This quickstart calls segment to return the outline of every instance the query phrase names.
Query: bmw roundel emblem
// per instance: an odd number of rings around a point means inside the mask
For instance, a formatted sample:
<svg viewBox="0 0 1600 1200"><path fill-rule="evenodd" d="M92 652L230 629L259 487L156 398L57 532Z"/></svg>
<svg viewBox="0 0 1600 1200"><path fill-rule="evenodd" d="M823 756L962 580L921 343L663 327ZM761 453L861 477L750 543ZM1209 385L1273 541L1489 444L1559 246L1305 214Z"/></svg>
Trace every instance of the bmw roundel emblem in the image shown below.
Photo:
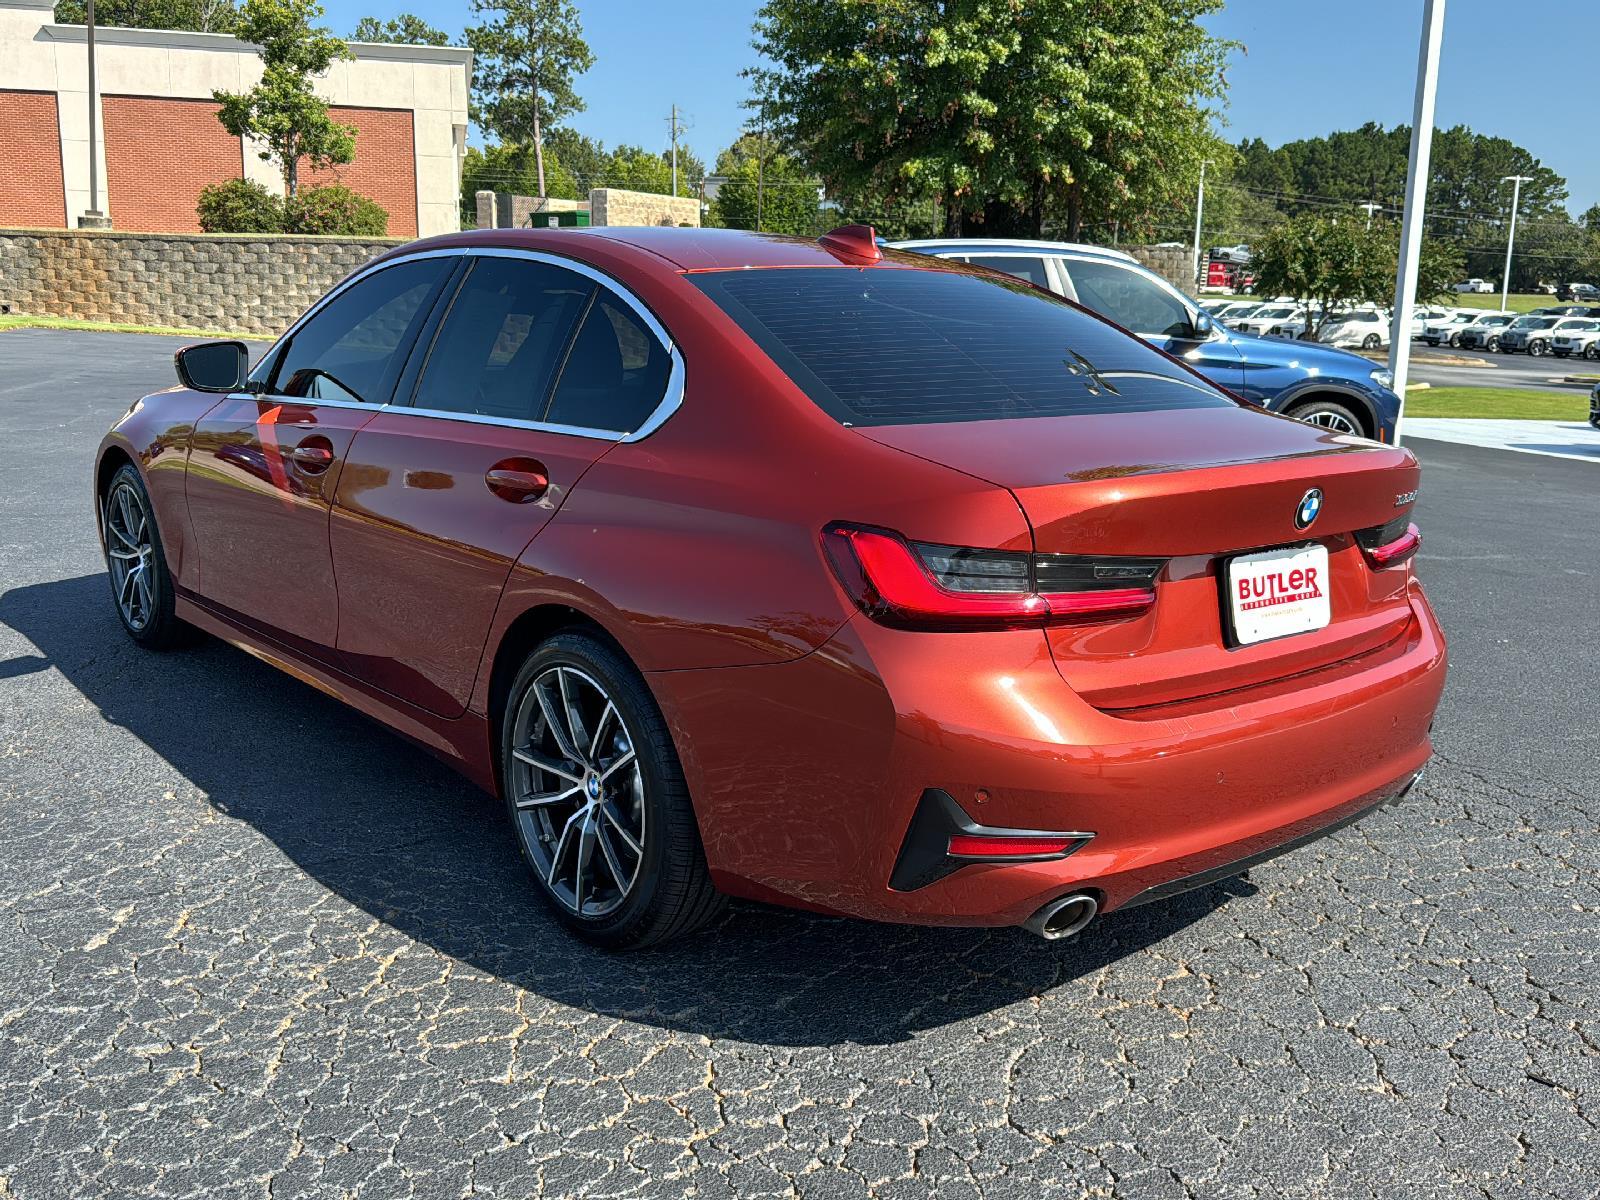
<svg viewBox="0 0 1600 1200"><path fill-rule="evenodd" d="M1312 488L1306 492L1300 502L1295 514L1295 524L1298 529L1305 529L1314 523L1320 512L1323 501L1323 494L1320 488Z"/></svg>

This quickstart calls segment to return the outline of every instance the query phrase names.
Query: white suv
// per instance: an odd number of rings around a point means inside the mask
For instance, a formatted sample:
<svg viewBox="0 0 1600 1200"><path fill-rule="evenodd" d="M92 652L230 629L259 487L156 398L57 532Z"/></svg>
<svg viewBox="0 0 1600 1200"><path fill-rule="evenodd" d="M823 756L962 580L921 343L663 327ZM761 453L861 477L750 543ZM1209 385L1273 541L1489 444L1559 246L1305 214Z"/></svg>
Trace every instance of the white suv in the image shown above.
<svg viewBox="0 0 1600 1200"><path fill-rule="evenodd" d="M1429 323L1424 326L1421 340L1432 346L1446 344L1452 347L1458 347L1461 343L1461 337L1465 330L1487 317L1509 315L1501 312L1468 311L1457 312L1441 320Z"/></svg>
<svg viewBox="0 0 1600 1200"><path fill-rule="evenodd" d="M1558 331L1551 339L1551 352L1558 357L1582 357L1592 360L1600 359L1600 320L1586 319Z"/></svg>
<svg viewBox="0 0 1600 1200"><path fill-rule="evenodd" d="M1231 326L1244 332L1265 336L1295 336L1305 328L1306 308L1290 303L1286 304L1266 304L1244 318L1230 321Z"/></svg>
<svg viewBox="0 0 1600 1200"><path fill-rule="evenodd" d="M1391 339L1390 329L1391 315L1385 311L1370 309L1357 309L1335 317L1321 328L1317 336L1319 342L1334 346L1372 350L1388 346Z"/></svg>

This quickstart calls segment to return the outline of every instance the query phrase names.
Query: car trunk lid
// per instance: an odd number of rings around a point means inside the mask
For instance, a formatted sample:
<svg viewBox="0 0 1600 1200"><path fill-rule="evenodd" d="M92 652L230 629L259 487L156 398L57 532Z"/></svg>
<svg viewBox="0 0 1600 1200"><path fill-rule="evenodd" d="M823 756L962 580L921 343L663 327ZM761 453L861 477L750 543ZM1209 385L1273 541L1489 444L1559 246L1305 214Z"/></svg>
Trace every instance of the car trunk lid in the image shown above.
<svg viewBox="0 0 1600 1200"><path fill-rule="evenodd" d="M1032 527L1036 554L1165 558L1152 609L1131 619L1051 626L1047 640L1063 676L1089 702L1104 709L1137 712L1207 696L1219 697L1370 652L1400 637L1411 621L1405 570L1373 570L1356 541L1356 532L1388 525L1408 512L1420 471L1410 452L1252 410L1209 410L870 427L862 435L1006 487L1015 495ZM1327 548L1330 620L1323 628L1249 645L1237 645L1225 586L1228 560L1242 554L1312 543ZM1297 527L1296 514L1310 489L1321 489L1321 509L1307 529Z"/></svg>

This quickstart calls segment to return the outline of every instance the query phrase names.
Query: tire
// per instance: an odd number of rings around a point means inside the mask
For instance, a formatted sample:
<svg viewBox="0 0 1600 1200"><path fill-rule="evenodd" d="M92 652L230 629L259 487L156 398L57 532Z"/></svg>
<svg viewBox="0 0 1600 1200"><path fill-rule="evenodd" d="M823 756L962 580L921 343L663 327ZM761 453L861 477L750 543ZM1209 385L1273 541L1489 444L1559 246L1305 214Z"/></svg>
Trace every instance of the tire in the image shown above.
<svg viewBox="0 0 1600 1200"><path fill-rule="evenodd" d="M1362 345L1364 349L1372 350L1380 348L1381 344L1381 339L1379 335L1375 333L1369 333L1363 340Z"/></svg>
<svg viewBox="0 0 1600 1200"><path fill-rule="evenodd" d="M1535 339L1530 341L1527 348L1527 353L1533 357L1543 357L1548 351L1548 346L1546 342L1542 340Z"/></svg>
<svg viewBox="0 0 1600 1200"><path fill-rule="evenodd" d="M1600 342L1590 342L1585 348L1583 352L1583 358L1590 360L1595 360L1600 359Z"/></svg>
<svg viewBox="0 0 1600 1200"><path fill-rule="evenodd" d="M645 947L694 932L716 917L726 903L711 882L686 782L666 722L638 670L615 647L587 633L563 631L532 651L511 683L501 717L501 781L508 817L523 857L555 915L567 928L594 945L617 950Z"/></svg>
<svg viewBox="0 0 1600 1200"><path fill-rule="evenodd" d="M1493 352L1498 351L1500 347L1500 339L1496 336L1491 336L1486 342L1484 347L1486 351Z"/></svg>
<svg viewBox="0 0 1600 1200"><path fill-rule="evenodd" d="M100 517L104 551L114 608L125 631L136 643L150 650L165 650L185 643L193 629L175 616L175 592L149 494L136 467L126 463L114 473L100 500Z"/></svg>
<svg viewBox="0 0 1600 1200"><path fill-rule="evenodd" d="M1422 340L1430 346L1436 348L1439 344L1439 340L1435 338L1423 338Z"/></svg>
<svg viewBox="0 0 1600 1200"><path fill-rule="evenodd" d="M1461 345L1461 339L1459 334L1454 333L1449 336L1449 345L1453 348L1459 348Z"/></svg>
<svg viewBox="0 0 1600 1200"><path fill-rule="evenodd" d="M1356 413L1344 405L1332 400L1315 400L1286 410L1288 415L1304 422L1330 429L1336 432L1366 436L1364 425Z"/></svg>

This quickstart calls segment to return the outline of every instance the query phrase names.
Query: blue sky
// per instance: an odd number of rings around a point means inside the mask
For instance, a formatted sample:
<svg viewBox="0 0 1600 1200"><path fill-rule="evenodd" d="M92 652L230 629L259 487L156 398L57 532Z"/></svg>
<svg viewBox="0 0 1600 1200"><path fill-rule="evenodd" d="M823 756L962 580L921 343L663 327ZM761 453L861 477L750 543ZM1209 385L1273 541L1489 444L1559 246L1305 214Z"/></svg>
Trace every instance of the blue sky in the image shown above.
<svg viewBox="0 0 1600 1200"><path fill-rule="evenodd" d="M1208 23L1215 33L1246 44L1247 52L1233 56L1226 134L1231 140L1258 135L1272 144L1376 121L1389 125L1410 121L1422 0L1232 0ZM1522 144L1568 181L1575 214L1600 200L1600 136L1597 126L1594 19L1600 0L1550 0L1509 6L1502 0L1449 0L1436 120L1443 128L1460 123ZM578 84L589 108L570 123L610 145L623 142L664 148L669 107L675 101L686 114L687 140L708 164L737 134L745 115L739 104L748 92L739 72L754 62L749 32L757 0L696 0L688 6L654 0L577 0L597 62ZM388 16L407 8L455 35L467 9L456 0L325 0L330 25L346 34L361 15Z"/></svg>

